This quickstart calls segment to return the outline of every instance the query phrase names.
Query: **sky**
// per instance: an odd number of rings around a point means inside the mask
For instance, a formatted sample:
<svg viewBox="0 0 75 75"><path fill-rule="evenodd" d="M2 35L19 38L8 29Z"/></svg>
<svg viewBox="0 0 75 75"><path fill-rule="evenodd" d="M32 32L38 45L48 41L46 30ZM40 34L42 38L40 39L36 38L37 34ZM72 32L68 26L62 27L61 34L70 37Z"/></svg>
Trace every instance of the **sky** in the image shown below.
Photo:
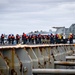
<svg viewBox="0 0 75 75"><path fill-rule="evenodd" d="M64 27L68 28L73 24L75 23L75 0L0 0L0 34L11 34L9 33L18 34L16 33L21 34L24 32L27 33L29 32L38 30L38 31L42 30L45 31L49 31L50 29L54 30L56 30L51 27L58 27L62 26L60 27L66 26Z"/></svg>

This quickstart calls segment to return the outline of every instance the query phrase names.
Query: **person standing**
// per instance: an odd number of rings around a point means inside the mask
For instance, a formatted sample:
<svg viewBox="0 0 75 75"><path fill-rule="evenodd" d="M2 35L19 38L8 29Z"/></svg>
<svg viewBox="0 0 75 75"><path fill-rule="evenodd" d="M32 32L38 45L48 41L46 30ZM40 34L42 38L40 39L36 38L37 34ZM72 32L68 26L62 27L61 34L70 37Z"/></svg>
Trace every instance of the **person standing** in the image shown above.
<svg viewBox="0 0 75 75"><path fill-rule="evenodd" d="M16 44L19 44L20 40L20 37L18 33L16 36Z"/></svg>
<svg viewBox="0 0 75 75"><path fill-rule="evenodd" d="M35 36L33 35L31 35L31 40L33 45L34 43Z"/></svg>
<svg viewBox="0 0 75 75"><path fill-rule="evenodd" d="M55 41L57 45L58 43L58 37L59 39L58 34L55 35Z"/></svg>
<svg viewBox="0 0 75 75"><path fill-rule="evenodd" d="M52 33L50 36L50 43L53 44L54 44L54 35Z"/></svg>
<svg viewBox="0 0 75 75"><path fill-rule="evenodd" d="M1 44L4 44L4 35L2 33L1 38Z"/></svg>
<svg viewBox="0 0 75 75"><path fill-rule="evenodd" d="M9 33L8 40L8 44L11 44L11 35Z"/></svg>
<svg viewBox="0 0 75 75"><path fill-rule="evenodd" d="M35 37L35 44L39 43L37 41L38 39L36 38L38 38L36 34Z"/></svg>
<svg viewBox="0 0 75 75"><path fill-rule="evenodd" d="M39 44L41 44L41 34L38 35Z"/></svg>
<svg viewBox="0 0 75 75"><path fill-rule="evenodd" d="M73 34L71 33L70 32L69 39L70 44L73 44Z"/></svg>
<svg viewBox="0 0 75 75"><path fill-rule="evenodd" d="M31 35L29 35L29 44L31 44Z"/></svg>
<svg viewBox="0 0 75 75"><path fill-rule="evenodd" d="M13 34L12 34L11 38L12 42L13 45L14 43L15 38Z"/></svg>
<svg viewBox="0 0 75 75"><path fill-rule="evenodd" d="M23 33L22 38L23 44L26 44L26 35L27 34Z"/></svg>

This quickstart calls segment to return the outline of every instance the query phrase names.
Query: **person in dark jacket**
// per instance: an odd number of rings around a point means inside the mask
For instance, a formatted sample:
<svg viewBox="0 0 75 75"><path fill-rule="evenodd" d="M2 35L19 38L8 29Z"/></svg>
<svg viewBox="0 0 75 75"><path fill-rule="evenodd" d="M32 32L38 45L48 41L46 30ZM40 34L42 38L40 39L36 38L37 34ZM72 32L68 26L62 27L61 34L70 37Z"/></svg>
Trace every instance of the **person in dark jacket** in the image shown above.
<svg viewBox="0 0 75 75"><path fill-rule="evenodd" d="M20 42L20 37L18 33L16 36L16 44L19 44Z"/></svg>
<svg viewBox="0 0 75 75"><path fill-rule="evenodd" d="M52 33L50 36L50 43L53 44L54 44L54 35Z"/></svg>
<svg viewBox="0 0 75 75"><path fill-rule="evenodd" d="M39 34L38 37L39 44L41 44L41 34Z"/></svg>
<svg viewBox="0 0 75 75"><path fill-rule="evenodd" d="M11 38L12 42L13 45L14 43L15 38L13 34L12 34Z"/></svg>
<svg viewBox="0 0 75 75"><path fill-rule="evenodd" d="M29 35L29 44L31 44L31 35Z"/></svg>
<svg viewBox="0 0 75 75"><path fill-rule="evenodd" d="M8 44L11 44L11 35L9 33L8 40Z"/></svg>
<svg viewBox="0 0 75 75"><path fill-rule="evenodd" d="M26 44L26 35L27 34L23 33L22 38L23 44Z"/></svg>
<svg viewBox="0 0 75 75"><path fill-rule="evenodd" d="M1 38L1 44L4 44L4 35L2 33Z"/></svg>

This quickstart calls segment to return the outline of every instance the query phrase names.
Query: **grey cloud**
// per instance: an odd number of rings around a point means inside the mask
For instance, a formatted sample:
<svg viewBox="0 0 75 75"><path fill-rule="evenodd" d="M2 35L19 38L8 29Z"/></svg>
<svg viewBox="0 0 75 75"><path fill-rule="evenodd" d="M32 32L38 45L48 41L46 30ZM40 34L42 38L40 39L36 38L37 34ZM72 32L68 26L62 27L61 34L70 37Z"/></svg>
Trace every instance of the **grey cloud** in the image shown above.
<svg viewBox="0 0 75 75"><path fill-rule="evenodd" d="M2 7L1 12L3 11L4 13L5 11L8 12L32 12L37 11L35 12L39 11L49 8L53 7L60 4L57 3L68 2L73 2L71 1L75 2L74 0L17 0L13 1L15 0L9 0L11 1L7 0L7 3L5 2L7 4L3 5L4 9Z"/></svg>
<svg viewBox="0 0 75 75"><path fill-rule="evenodd" d="M75 2L75 0L15 0L16 3L17 2L22 2L35 3L45 3L54 2L52 3L61 2ZM13 2L15 2L12 0L10 1Z"/></svg>
<svg viewBox="0 0 75 75"><path fill-rule="evenodd" d="M5 30L5 32L9 33L8 32L13 33L12 32L11 31L11 29L15 29L14 30L13 34L14 33L18 33L17 32L22 33L23 31L27 32L36 30L47 30L47 31L52 27L56 25L57 26L63 26L63 25L67 27L68 25L70 26L73 22L74 24L75 15L74 17L75 11L75 1L73 0L7 0L5 3L1 2L2 7L1 5L0 9L1 7L0 12L0 30L1 32ZM16 27L17 27L17 31L16 32ZM8 29L5 29L6 28Z"/></svg>

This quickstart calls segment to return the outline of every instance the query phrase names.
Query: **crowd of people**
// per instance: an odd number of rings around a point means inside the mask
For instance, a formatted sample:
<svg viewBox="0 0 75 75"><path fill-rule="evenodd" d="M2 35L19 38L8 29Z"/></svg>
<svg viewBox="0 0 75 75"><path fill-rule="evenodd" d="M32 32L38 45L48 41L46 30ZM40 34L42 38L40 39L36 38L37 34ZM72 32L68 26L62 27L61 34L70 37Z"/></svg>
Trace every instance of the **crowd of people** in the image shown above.
<svg viewBox="0 0 75 75"><path fill-rule="evenodd" d="M17 35L15 36L12 34L13 35L9 34L6 40L7 42L6 43L9 44L21 44L19 43L24 44L45 44L45 43L50 44L54 44L65 43L63 44L67 43L68 40L71 45L73 42L73 34L70 34L68 38L67 39L63 37L63 36L58 34L54 35L53 34L49 35L40 35L42 34L35 35L31 34L33 35L28 35L24 33L23 33L21 37L19 34L15 34ZM1 38L1 44L5 44L4 40L5 42L5 38L4 34L2 34L0 40Z"/></svg>

